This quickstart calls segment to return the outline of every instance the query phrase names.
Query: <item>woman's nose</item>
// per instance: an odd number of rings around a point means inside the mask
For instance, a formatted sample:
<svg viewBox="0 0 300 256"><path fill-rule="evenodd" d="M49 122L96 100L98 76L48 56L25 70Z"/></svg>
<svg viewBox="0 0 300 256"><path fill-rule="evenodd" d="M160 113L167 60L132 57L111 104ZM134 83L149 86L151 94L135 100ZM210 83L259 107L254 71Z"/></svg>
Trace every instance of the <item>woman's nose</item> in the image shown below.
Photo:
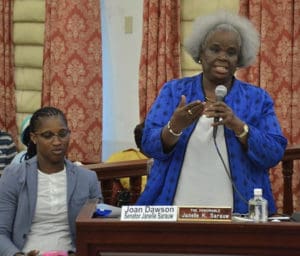
<svg viewBox="0 0 300 256"><path fill-rule="evenodd" d="M226 52L221 51L218 56L219 59L226 60L228 59L228 56Z"/></svg>
<svg viewBox="0 0 300 256"><path fill-rule="evenodd" d="M53 140L52 143L55 144L61 144L62 142L61 138L57 135L54 135L52 139Z"/></svg>

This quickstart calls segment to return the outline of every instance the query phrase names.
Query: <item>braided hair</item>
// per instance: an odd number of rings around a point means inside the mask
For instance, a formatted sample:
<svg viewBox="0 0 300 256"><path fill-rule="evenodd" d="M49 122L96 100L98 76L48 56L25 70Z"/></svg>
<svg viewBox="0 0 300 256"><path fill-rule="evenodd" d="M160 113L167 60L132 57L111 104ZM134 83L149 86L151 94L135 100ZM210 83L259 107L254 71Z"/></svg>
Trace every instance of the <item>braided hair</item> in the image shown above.
<svg viewBox="0 0 300 256"><path fill-rule="evenodd" d="M34 134L38 128L40 124L41 120L39 119L46 117L60 116L67 126L67 120L63 112L60 110L54 107L52 107L48 106L50 107L45 107L41 108L35 112L33 114L30 120L29 129L29 135L32 131ZM31 158L36 155L37 151L36 150L36 145L32 142L31 138L28 143L26 156L25 157L26 160Z"/></svg>

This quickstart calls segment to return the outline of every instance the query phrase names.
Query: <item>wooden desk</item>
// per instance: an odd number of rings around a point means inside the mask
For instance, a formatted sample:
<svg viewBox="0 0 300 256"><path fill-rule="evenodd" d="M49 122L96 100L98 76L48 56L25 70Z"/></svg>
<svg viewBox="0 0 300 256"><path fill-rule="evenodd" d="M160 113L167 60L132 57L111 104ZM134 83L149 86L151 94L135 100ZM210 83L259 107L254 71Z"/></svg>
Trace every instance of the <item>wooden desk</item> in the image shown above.
<svg viewBox="0 0 300 256"><path fill-rule="evenodd" d="M82 256L95 256L101 255L101 252L138 252L184 254L220 254L243 255L292 256L300 256L300 224L291 222L271 223L256 224L252 223L212 222L190 223L192 222L125 222L118 219L98 219L91 218L95 208L95 202L89 202L83 208L76 221L77 235L77 255Z"/></svg>

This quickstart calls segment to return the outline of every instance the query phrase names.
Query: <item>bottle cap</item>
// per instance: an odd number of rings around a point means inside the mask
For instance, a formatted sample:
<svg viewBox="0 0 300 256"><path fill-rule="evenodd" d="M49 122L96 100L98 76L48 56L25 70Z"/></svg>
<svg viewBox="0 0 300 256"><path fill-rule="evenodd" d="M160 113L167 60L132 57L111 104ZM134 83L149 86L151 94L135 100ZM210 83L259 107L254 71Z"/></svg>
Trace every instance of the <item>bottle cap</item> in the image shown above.
<svg viewBox="0 0 300 256"><path fill-rule="evenodd" d="M260 188L255 188L254 191L254 195L261 196L262 196L262 189Z"/></svg>

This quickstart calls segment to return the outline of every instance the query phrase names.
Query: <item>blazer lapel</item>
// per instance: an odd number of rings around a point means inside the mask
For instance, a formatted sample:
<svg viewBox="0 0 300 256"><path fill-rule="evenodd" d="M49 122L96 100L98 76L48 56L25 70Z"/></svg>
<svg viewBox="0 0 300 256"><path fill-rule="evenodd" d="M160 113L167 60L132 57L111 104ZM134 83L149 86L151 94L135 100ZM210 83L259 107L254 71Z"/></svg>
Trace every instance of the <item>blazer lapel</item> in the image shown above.
<svg viewBox="0 0 300 256"><path fill-rule="evenodd" d="M27 182L27 186L30 186L27 190L29 206L29 215L30 213L29 219L32 219L34 215L36 206L37 196L37 188L38 178L37 163L35 159L32 159L32 161L28 161L26 170L27 174L27 178L26 176Z"/></svg>
<svg viewBox="0 0 300 256"><path fill-rule="evenodd" d="M67 181L67 200L68 204L69 204L71 197L75 188L77 177L76 172L73 165L72 165L67 161L66 162Z"/></svg>

